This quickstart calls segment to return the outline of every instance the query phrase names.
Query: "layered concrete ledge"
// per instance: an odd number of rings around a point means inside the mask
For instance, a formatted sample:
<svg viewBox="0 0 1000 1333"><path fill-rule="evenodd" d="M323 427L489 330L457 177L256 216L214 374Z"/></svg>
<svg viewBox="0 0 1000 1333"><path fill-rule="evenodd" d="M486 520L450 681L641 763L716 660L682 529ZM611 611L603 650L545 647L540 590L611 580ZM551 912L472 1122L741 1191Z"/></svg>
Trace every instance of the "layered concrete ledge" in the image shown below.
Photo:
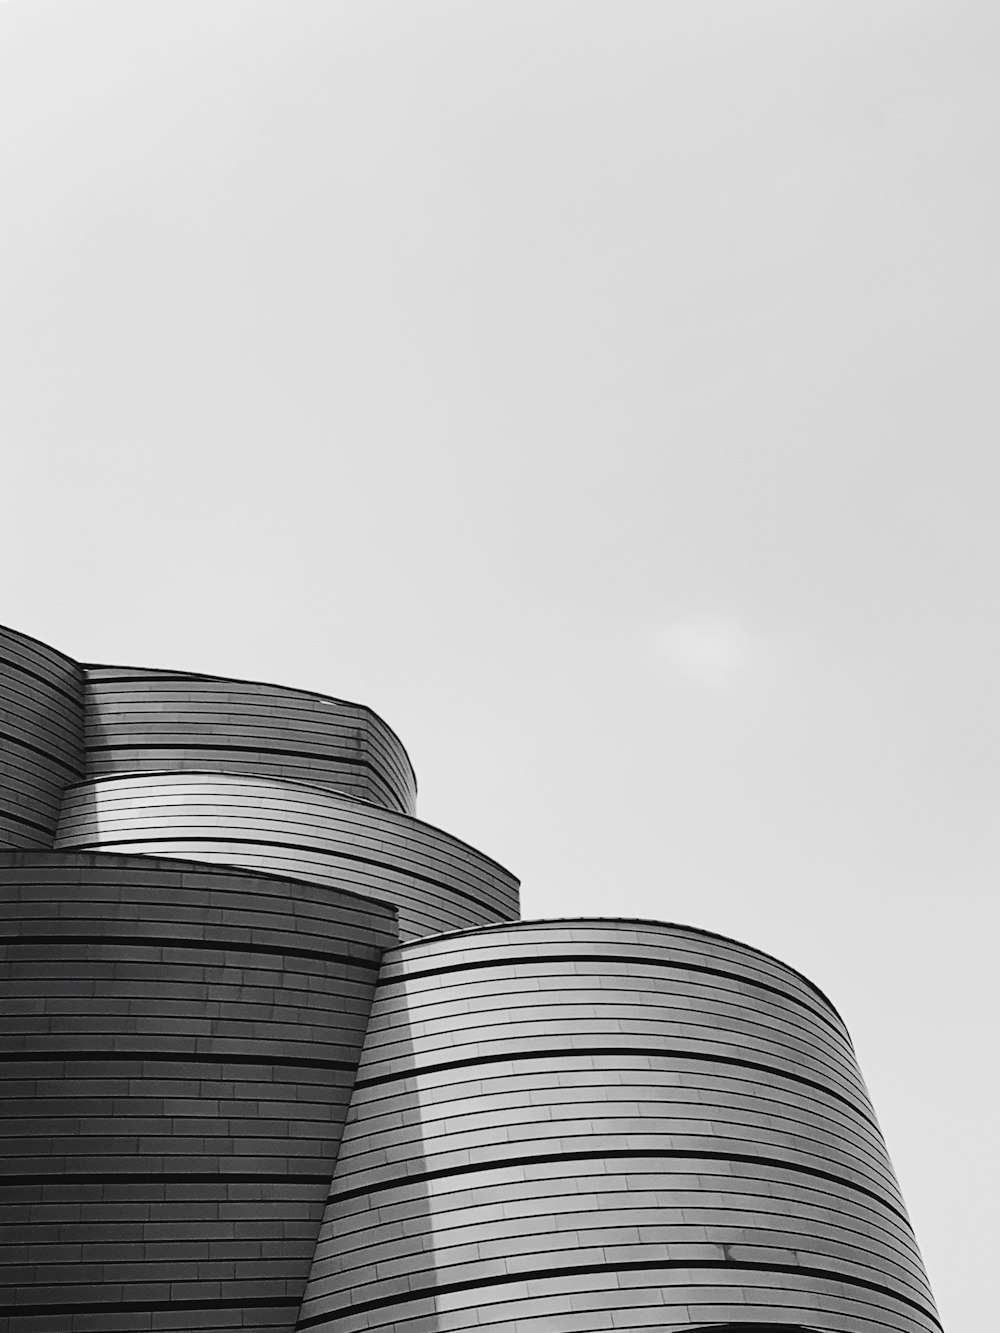
<svg viewBox="0 0 1000 1333"><path fill-rule="evenodd" d="M106 849L240 865L362 893L398 907L401 938L408 939L452 929L518 918L518 881L502 867L457 839L411 817L351 801L323 789L255 777L184 772L128 775L79 785L66 791L56 845L60 849Z"/></svg>

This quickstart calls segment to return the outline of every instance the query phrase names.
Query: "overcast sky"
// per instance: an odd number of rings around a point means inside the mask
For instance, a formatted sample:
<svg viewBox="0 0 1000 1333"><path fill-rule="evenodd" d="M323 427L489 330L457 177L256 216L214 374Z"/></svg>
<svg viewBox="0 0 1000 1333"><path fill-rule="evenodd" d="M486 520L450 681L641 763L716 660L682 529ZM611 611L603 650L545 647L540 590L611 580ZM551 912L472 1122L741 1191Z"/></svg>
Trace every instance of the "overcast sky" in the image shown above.
<svg viewBox="0 0 1000 1333"><path fill-rule="evenodd" d="M709 928L760 946L805 972L830 994L851 1027L949 1333L980 1333L996 1318L998 753L1000 748L998 424L1000 9L993 0L671 0L124 1L15 0L0 7L0 619L85 660L166 666L279 681L370 703L401 733L419 774L421 816L474 843L522 876L525 915L646 915Z"/></svg>

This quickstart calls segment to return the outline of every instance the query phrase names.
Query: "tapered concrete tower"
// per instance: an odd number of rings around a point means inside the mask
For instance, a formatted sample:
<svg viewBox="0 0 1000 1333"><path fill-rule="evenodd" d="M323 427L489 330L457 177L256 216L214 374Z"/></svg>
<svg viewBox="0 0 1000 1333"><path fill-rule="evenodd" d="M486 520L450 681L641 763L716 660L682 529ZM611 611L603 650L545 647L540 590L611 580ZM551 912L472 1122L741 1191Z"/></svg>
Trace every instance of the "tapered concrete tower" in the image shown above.
<svg viewBox="0 0 1000 1333"><path fill-rule="evenodd" d="M399 738L368 708L300 691L171 671L85 666L21 634L0 630L0 901L2 912L3 1293L0 1326L12 1333L136 1333L149 1330L362 1333L582 1333L586 1330L851 1330L857 1333L941 1333L920 1256L846 1029L830 1002L805 977L755 949L688 927L622 919L520 922L517 880L488 857L414 817L416 779Z"/></svg>

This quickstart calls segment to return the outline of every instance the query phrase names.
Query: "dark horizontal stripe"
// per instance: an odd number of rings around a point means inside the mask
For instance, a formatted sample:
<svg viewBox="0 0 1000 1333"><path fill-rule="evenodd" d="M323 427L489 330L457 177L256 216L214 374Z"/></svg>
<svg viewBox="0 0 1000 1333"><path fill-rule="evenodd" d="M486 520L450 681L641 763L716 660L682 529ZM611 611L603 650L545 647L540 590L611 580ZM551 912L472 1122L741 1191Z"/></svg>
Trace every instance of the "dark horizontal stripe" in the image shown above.
<svg viewBox="0 0 1000 1333"><path fill-rule="evenodd" d="M332 755L324 752L292 749L263 745L244 745L221 742L216 743L200 742L181 742L165 740L161 742L135 742L122 740L116 743L94 744L86 743L86 753L129 751L164 751L172 753L187 751L244 753L260 756L294 758L317 760L327 764L367 769L387 788L392 791L391 783L382 770L367 758L349 755Z"/></svg>
<svg viewBox="0 0 1000 1333"><path fill-rule="evenodd" d="M39 756L47 762L56 766L78 779L82 779L84 775L84 768L73 765L35 744L6 732L0 732L0 741L8 745L16 745Z"/></svg>
<svg viewBox="0 0 1000 1333"><path fill-rule="evenodd" d="M102 1173L62 1173L0 1174L0 1188L44 1186L112 1185L170 1184L266 1184L275 1183L317 1185L329 1185L330 1173L321 1175L268 1172L172 1172L164 1170L160 1172L109 1171Z"/></svg>
<svg viewBox="0 0 1000 1333"><path fill-rule="evenodd" d="M564 1047L546 1050L510 1051L451 1061L442 1061L387 1074L358 1078L355 1085L359 1089L378 1086L424 1075L483 1065L533 1060L578 1059L593 1056L651 1056L659 1058L680 1058L705 1063L719 1064L765 1073L810 1087L838 1101L867 1122L880 1134L880 1130L873 1116L841 1093L808 1076L789 1072L761 1063L735 1057L685 1049L612 1046L569 1048Z"/></svg>
<svg viewBox="0 0 1000 1333"><path fill-rule="evenodd" d="M129 683L149 687L163 682L182 683L196 686L200 683L225 686L236 685L249 686L258 691L272 692L284 698L306 697L366 715L377 723L401 745L402 743L389 726L366 705L300 688L233 677L219 677L212 674L152 668L140 669L90 663L82 663L86 684L92 689L111 683ZM95 673L117 671L123 674L103 675Z"/></svg>
<svg viewBox="0 0 1000 1333"><path fill-rule="evenodd" d="M42 1062L79 1061L165 1062L181 1064L210 1064L267 1067L300 1067L351 1072L356 1071L357 1063L342 1060L284 1056L265 1054L257 1055L174 1051L85 1050L19 1051L5 1049L0 1052L0 1061L13 1062Z"/></svg>
<svg viewBox="0 0 1000 1333"><path fill-rule="evenodd" d="M63 846L59 850L84 850L101 851L111 847L155 843L191 843L219 845L228 844L268 848L278 851L297 851L365 865L389 871L398 877L420 881L436 889L466 900L481 910L495 915L497 906L482 901L466 891L441 882L408 867L359 854L300 844L272 842L247 837L218 835L210 836L160 833L157 837L155 830L142 837L103 840L85 845Z"/></svg>
<svg viewBox="0 0 1000 1333"><path fill-rule="evenodd" d="M682 1333L821 1333L816 1327L784 1323L778 1324L771 1322L767 1323L753 1322L742 1322L736 1323L717 1324L709 1326L691 1326L689 1330L683 1330Z"/></svg>
<svg viewBox="0 0 1000 1333"><path fill-rule="evenodd" d="M58 946L63 943L111 945L117 947L129 946L204 950L218 953L225 952L250 953L281 957L298 957L336 963L366 971L379 971L380 961L358 959L344 954L296 947L237 941L190 939L179 936L161 936L115 935L104 933L73 934L61 933L49 933L9 935L3 942L3 946L32 945Z"/></svg>
<svg viewBox="0 0 1000 1333"><path fill-rule="evenodd" d="M516 1283L531 1283L553 1278L586 1277L622 1272L649 1273L695 1270L707 1272L756 1273L817 1279L877 1293L906 1305L928 1319L940 1330L941 1323L933 1312L912 1297L882 1283L837 1271L802 1265L783 1265L747 1262L701 1260L649 1261L591 1264L519 1271L458 1282L433 1283L409 1291L365 1301L356 1301L298 1321L295 1329L306 1329L328 1321L430 1298Z"/></svg>
<svg viewBox="0 0 1000 1333"><path fill-rule="evenodd" d="M0 1306L0 1317L35 1317L74 1314L106 1314L114 1312L133 1313L154 1313L179 1311L265 1309L295 1309L301 1304L298 1297L275 1296L238 1299L169 1299L158 1302L118 1300L105 1302L83 1302L75 1300L60 1303L50 1302L36 1304L24 1303ZM247 1282L255 1282L260 1279L248 1278ZM49 1290L57 1289L50 1284Z"/></svg>
<svg viewBox="0 0 1000 1333"><path fill-rule="evenodd" d="M849 1035L831 1017L805 1002L801 997L763 981L731 971L706 965L638 955L603 954L587 953L531 955L513 952L507 957L451 964L424 969L401 972L399 976L383 978L378 983L380 987L406 983L412 980L460 972L509 966L518 967L573 962L605 962L658 967L709 975L734 980L777 995L795 1004L824 1023L850 1044Z"/></svg>
<svg viewBox="0 0 1000 1333"><path fill-rule="evenodd" d="M256 745L243 745L222 741L214 742L168 740L156 741L135 741L123 739L114 743L86 744L86 752L115 752L123 750L158 751L218 751L270 756L295 757L318 760L335 765L369 768L378 773L373 764L368 760L356 755L335 755L320 751L295 750L263 743ZM135 776L135 772L130 770L128 776Z"/></svg>
<svg viewBox="0 0 1000 1333"><path fill-rule="evenodd" d="M733 1162L779 1169L811 1176L867 1196L895 1215L909 1228L909 1222L904 1212L876 1191L845 1178L834 1172L766 1156L724 1151L669 1149L641 1149L637 1148L599 1151L556 1152L482 1161L399 1176L392 1179L329 1194L327 1202L331 1204L341 1203L398 1188L456 1176L470 1175L512 1167L546 1165L564 1161L577 1162L614 1160L635 1161L645 1159L655 1160Z"/></svg>
<svg viewBox="0 0 1000 1333"><path fill-rule="evenodd" d="M0 815L0 820L7 820L32 829L45 835L51 843L53 836L53 828L49 825L45 825L22 816L17 815L8 810L1 810Z"/></svg>
<svg viewBox="0 0 1000 1333"><path fill-rule="evenodd" d="M21 663L0 655L0 666L5 666L40 683L47 689L60 695L82 713L82 688L81 694L75 696L61 685Z"/></svg>

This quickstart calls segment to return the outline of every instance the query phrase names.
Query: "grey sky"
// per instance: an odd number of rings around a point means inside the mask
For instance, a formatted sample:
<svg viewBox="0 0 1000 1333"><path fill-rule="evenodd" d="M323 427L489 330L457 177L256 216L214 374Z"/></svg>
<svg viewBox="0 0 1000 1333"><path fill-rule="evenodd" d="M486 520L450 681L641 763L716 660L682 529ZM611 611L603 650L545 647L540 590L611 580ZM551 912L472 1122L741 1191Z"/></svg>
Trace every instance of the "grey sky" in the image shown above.
<svg viewBox="0 0 1000 1333"><path fill-rule="evenodd" d="M402 734L421 780L420 815L477 845L522 875L525 915L641 915L705 926L769 949L828 991L851 1026L949 1333L979 1333L995 1314L997 817L1000 727L997 332L1000 309L996 4L909 0L319 2L16 0L0 7L0 619L85 659L182 667L290 683L369 702Z"/></svg>

